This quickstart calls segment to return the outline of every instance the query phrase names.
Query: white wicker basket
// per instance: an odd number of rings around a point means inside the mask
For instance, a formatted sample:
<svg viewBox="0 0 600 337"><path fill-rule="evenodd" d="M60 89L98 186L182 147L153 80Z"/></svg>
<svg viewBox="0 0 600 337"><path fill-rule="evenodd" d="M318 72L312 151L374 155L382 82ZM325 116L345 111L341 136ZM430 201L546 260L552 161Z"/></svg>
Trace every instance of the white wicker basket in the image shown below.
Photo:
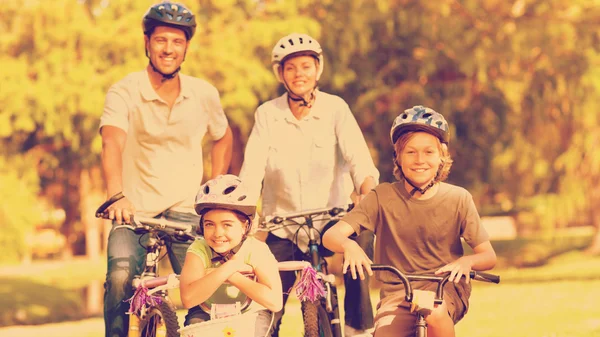
<svg viewBox="0 0 600 337"><path fill-rule="evenodd" d="M194 324L179 329L181 337L234 337L254 337L257 314L257 312L248 312L246 313L237 315Z"/></svg>

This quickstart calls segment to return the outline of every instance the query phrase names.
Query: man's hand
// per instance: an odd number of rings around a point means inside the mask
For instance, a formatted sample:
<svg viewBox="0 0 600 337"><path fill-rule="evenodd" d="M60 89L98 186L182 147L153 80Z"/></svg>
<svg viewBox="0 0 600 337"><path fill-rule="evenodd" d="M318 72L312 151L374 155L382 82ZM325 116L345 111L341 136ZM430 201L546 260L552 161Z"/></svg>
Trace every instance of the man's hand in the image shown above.
<svg viewBox="0 0 600 337"><path fill-rule="evenodd" d="M117 224L121 225L124 222L130 224L131 222L131 218L135 213L135 209L132 203L125 197L122 198L114 203L107 209L108 213L108 219L112 220L116 220Z"/></svg>

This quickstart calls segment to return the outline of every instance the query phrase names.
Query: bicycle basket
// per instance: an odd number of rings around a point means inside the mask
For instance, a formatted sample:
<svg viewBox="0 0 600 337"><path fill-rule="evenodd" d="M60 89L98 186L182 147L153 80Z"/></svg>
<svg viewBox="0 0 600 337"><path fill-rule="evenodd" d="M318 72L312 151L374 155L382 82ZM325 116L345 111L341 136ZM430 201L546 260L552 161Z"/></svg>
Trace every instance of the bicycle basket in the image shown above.
<svg viewBox="0 0 600 337"><path fill-rule="evenodd" d="M215 319L209 321L193 324L179 329L181 336L198 337L208 336L215 337L253 337L255 330L256 320L258 313L256 312L248 312L223 318Z"/></svg>

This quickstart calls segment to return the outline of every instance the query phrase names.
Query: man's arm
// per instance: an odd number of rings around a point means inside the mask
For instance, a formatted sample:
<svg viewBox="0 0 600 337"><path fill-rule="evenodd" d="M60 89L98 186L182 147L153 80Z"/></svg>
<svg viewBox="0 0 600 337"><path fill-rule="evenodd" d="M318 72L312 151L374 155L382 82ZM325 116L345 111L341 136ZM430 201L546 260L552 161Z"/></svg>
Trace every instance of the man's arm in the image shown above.
<svg viewBox="0 0 600 337"><path fill-rule="evenodd" d="M214 142L211 154L212 165L211 178L212 179L219 175L227 173L231 162L232 154L233 136L231 128L228 126L226 130L224 135L218 140Z"/></svg>
<svg viewBox="0 0 600 337"><path fill-rule="evenodd" d="M101 128L102 146L101 160L107 191L107 199L118 193L123 191L122 176L122 154L127 136L125 131L116 126L106 125ZM132 204L125 197L110 206L108 210L110 219L116 219L119 224L124 220L128 223L130 222L130 217L135 211Z"/></svg>

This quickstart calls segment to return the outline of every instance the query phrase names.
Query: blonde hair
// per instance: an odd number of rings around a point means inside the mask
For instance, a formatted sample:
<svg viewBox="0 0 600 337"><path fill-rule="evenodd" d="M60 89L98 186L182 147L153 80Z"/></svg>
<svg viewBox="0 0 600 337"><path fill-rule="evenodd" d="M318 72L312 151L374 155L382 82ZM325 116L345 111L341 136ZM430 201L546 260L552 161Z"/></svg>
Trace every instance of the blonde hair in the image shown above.
<svg viewBox="0 0 600 337"><path fill-rule="evenodd" d="M436 136L437 143L440 154L441 163L435 178L434 181L437 182L445 181L448 177L453 161L449 152L448 146L446 143L442 143L438 137ZM409 141L414 137L417 132L425 132L423 131L410 131L403 134L399 137L394 145L395 155L393 159L394 165L393 173L397 180L404 180L405 178L400 166L401 163L396 162L398 156L404 149Z"/></svg>

